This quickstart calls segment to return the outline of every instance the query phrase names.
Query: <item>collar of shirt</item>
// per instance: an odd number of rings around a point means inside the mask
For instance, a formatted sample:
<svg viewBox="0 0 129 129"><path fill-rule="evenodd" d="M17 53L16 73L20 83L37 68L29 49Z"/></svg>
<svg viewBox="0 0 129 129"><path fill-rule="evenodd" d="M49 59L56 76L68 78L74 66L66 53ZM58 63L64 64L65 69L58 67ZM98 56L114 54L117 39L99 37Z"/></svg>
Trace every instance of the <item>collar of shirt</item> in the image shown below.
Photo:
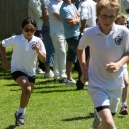
<svg viewBox="0 0 129 129"><path fill-rule="evenodd" d="M95 28L95 34L102 34L104 33L100 30L100 26L99 22L98 22ZM110 34L114 32L117 32L117 29L115 23L113 23L110 33Z"/></svg>
<svg viewBox="0 0 129 129"><path fill-rule="evenodd" d="M27 40L23 34L22 32L21 36L21 40ZM35 41L35 36L33 35L30 41Z"/></svg>

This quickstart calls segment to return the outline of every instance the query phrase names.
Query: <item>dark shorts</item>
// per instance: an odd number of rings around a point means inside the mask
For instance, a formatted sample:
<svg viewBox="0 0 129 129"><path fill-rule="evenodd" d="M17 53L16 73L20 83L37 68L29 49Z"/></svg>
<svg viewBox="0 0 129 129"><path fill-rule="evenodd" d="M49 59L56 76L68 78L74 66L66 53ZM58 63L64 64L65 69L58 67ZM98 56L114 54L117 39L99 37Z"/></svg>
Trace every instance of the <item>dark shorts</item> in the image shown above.
<svg viewBox="0 0 129 129"><path fill-rule="evenodd" d="M36 78L35 74L34 76L29 76L26 74L20 71L16 71L12 73L12 76L15 81L16 81L17 78L21 76L24 76L28 78L29 82L35 83Z"/></svg>
<svg viewBox="0 0 129 129"><path fill-rule="evenodd" d="M77 54L77 51L76 51L79 41L79 36L74 36L76 37L73 37L66 39L66 41L68 45L67 59L67 61L74 62L76 58Z"/></svg>

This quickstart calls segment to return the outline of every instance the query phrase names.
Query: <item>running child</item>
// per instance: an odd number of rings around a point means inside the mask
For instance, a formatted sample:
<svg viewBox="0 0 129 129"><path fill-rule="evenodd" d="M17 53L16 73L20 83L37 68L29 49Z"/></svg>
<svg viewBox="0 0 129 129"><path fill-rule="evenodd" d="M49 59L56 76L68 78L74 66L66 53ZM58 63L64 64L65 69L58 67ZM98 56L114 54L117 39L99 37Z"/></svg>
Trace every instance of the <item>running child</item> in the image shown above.
<svg viewBox="0 0 129 129"><path fill-rule="evenodd" d="M121 109L119 113L123 115L128 115L127 104L128 91L128 87L129 83L128 76L127 64L126 63L123 67L124 69L123 70L123 74L125 87L123 88L122 95L122 104ZM125 14L121 13L119 13L116 18L115 23L119 25L122 25L126 27L127 23L127 16Z"/></svg>
<svg viewBox="0 0 129 129"><path fill-rule="evenodd" d="M2 67L5 69L9 69L10 67L9 63L6 57L6 48L4 47L12 47L13 50L11 62L11 71L13 79L15 80L17 84L21 87L22 91L20 99L20 103L19 108L15 113L15 117L16 121L15 122L16 126L24 125L25 121L25 116L26 108L28 104L30 96L33 90L36 78L35 75L36 74L35 71L36 67L37 57L38 56L41 61L44 62L46 61L46 51L43 43L41 39L33 35L36 31L36 27L37 29L36 23L32 18L28 17L24 19L21 24L21 28L22 34L10 37L11 38L4 39L0 45L1 49L1 53L3 62L2 63Z"/></svg>
<svg viewBox="0 0 129 129"><path fill-rule="evenodd" d="M95 27L89 28L83 33L83 35L80 40L78 47L78 56L81 67L82 74L81 79L82 83L86 82L88 77L89 83L88 91L92 99L94 105L95 111L94 115L93 129L116 129L113 117L115 114L117 110L121 95L124 87L123 70L123 66L129 59L129 30L125 27L118 25L117 26L114 22L116 17L119 11L120 7L120 6L117 0L101 0L97 2L96 8L97 18L99 22L98 23ZM90 48L90 55L89 68L86 67L85 56L85 49L88 45Z"/></svg>

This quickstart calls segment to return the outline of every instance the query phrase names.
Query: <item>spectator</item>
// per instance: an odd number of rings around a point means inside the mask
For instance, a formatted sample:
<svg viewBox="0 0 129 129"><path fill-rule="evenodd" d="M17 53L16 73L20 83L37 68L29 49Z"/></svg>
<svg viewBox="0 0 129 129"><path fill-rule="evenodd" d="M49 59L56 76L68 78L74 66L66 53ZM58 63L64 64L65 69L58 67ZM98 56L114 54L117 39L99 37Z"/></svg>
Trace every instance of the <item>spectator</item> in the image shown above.
<svg viewBox="0 0 129 129"><path fill-rule="evenodd" d="M92 0L84 0L86 1L81 1L81 3L79 5L78 11L80 14L80 20L81 18L80 27L80 33L81 31L80 36L81 38L82 33L85 28L92 27L96 25L96 3ZM84 84L80 81L81 73L81 69L78 69L79 77L78 75L78 80L76 86L77 84L77 89L79 90L84 88ZM86 60L88 61L90 57L90 49L88 45L85 49L86 55ZM88 83L87 81L85 85L88 85ZM79 66L78 68L80 68Z"/></svg>
<svg viewBox="0 0 129 129"><path fill-rule="evenodd" d="M46 53L47 60L44 65L45 65L45 72L44 77L47 78L53 78L54 76L54 74L52 70L51 71L51 66L53 66L54 62L54 49L52 41L50 36L50 32L49 19L48 6L50 2L49 0L41 0L42 7L43 23L42 30L43 36L43 40L46 50L47 55Z"/></svg>
<svg viewBox="0 0 129 129"><path fill-rule="evenodd" d="M66 65L67 81L66 85L76 84L76 82L72 77L72 64L75 60L76 54L76 50L79 40L79 36L80 32L79 31L79 27L80 17L78 12L76 8L71 2L71 0L64 0L64 1L60 9L60 16L63 23L65 36L67 44L68 44L68 51Z"/></svg>
<svg viewBox="0 0 129 129"><path fill-rule="evenodd" d="M67 79L66 72L66 48L65 50L66 46L66 41L65 41L63 25L60 18L60 14L59 11L61 6L63 2L62 0L52 0L49 5L48 7L49 15L50 31L50 35L55 49L54 64L54 79L57 80L59 79L59 82L66 82L66 77Z"/></svg>
<svg viewBox="0 0 129 129"><path fill-rule="evenodd" d="M42 31L42 23L43 25L42 15L41 4L40 0L29 0L28 7L28 16L33 18L36 22L37 26L37 29L34 35L38 37L42 40L43 40ZM37 66L36 71L36 73L41 73L41 74L45 72L41 71L43 70L38 67L38 62L37 63L36 68ZM39 67L40 65L39 63ZM40 63L40 60L39 62Z"/></svg>

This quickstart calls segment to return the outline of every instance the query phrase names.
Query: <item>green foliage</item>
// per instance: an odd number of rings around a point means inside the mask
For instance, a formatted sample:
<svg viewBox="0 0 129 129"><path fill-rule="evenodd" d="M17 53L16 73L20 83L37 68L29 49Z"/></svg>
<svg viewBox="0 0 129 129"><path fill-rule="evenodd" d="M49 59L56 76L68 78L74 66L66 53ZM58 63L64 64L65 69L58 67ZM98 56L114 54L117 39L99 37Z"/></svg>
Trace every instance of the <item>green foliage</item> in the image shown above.
<svg viewBox="0 0 129 129"><path fill-rule="evenodd" d="M24 126L19 127L15 127L14 122L15 124L14 114L16 110L17 110L19 106L19 102L21 91L20 87L16 84L12 78L9 70L6 71L1 68L1 58L0 60L0 78L1 76L0 83L0 129L18 129L16 128L23 129L92 129L93 113L93 105L91 101L91 99L87 91L87 86L85 86L85 89L80 91L76 91L75 89L76 89L75 85L71 86L67 86L64 84L60 84L57 82L53 82L53 79L44 79L42 74L37 75L37 80L34 91L33 92L31 96L30 101L27 108L26 117L26 122ZM129 117L127 116L122 116L117 113L115 117L115 121L117 128L118 129L129 129ZM10 60L11 49L8 49L7 55L9 60ZM73 71L73 75L76 80L77 78L77 73ZM119 108L118 113L120 109L120 105Z"/></svg>

